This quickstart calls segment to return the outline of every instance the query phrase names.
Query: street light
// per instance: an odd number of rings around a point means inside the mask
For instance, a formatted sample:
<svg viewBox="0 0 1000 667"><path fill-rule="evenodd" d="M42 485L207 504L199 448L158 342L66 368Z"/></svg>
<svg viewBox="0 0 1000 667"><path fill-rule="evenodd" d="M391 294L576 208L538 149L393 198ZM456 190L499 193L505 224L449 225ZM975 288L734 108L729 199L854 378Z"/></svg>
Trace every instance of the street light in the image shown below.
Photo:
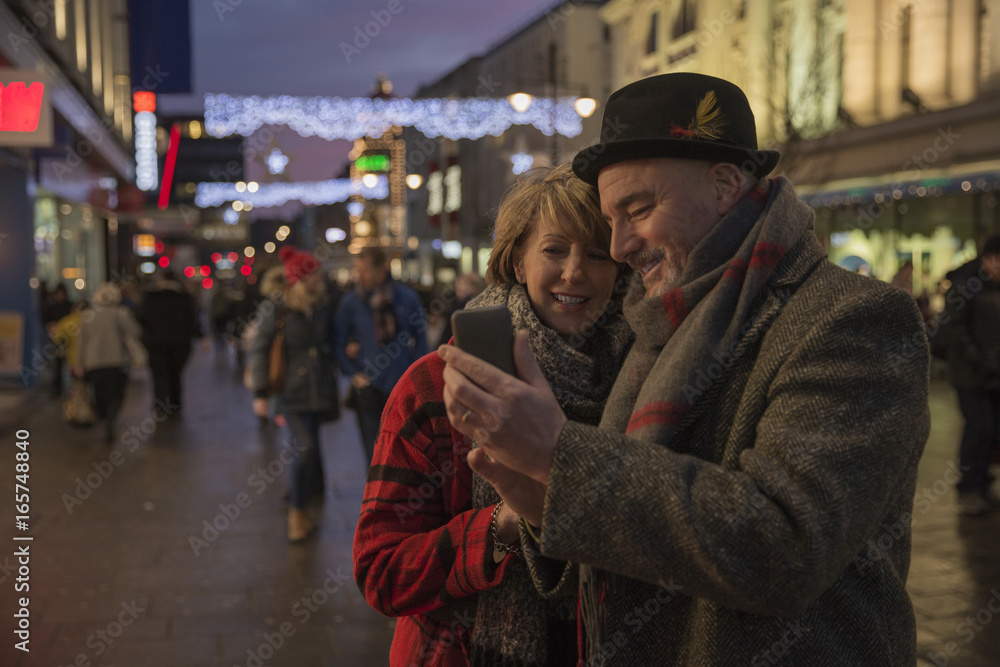
<svg viewBox="0 0 1000 667"><path fill-rule="evenodd" d="M588 118L593 114L597 107L597 103L595 99L587 96L583 96L576 99L574 103L574 109L581 118ZM527 93L519 92L509 95L507 98L508 102L515 111L522 113L526 111L532 104L534 97Z"/></svg>
<svg viewBox="0 0 1000 667"><path fill-rule="evenodd" d="M539 82L539 86L546 85L550 89L552 99L553 127L555 123L556 105L559 99L560 85L564 88L579 88L583 94L574 102L574 110L582 118L588 118L595 112L597 105L596 100L586 95L586 86L577 86L566 81L559 81L559 69L558 46L555 40L549 42L548 65L548 81L543 83ZM529 93L517 92L507 98L513 109L521 113L529 109L533 99ZM559 157L558 132L553 131L551 143L551 165L556 165Z"/></svg>

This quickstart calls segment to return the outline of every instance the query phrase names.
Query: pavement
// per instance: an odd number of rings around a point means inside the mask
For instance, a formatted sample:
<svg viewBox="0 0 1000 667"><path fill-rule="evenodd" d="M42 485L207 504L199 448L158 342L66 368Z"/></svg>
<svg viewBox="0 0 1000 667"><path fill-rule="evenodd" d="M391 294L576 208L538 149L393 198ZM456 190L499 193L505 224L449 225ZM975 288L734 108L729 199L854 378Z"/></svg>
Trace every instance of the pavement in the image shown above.
<svg viewBox="0 0 1000 667"><path fill-rule="evenodd" d="M9 546L0 551L0 667L305 667L386 665L394 622L368 608L352 579L351 542L367 473L353 412L322 429L327 488L316 537L295 546L285 541L285 432L273 426L261 428L249 411L250 400L232 360L198 348L185 372L185 406L178 415L164 421L162 406L152 411L149 373L134 371L120 422L121 435L109 446L103 442L101 430L70 427L61 420L59 405L37 390L33 396L0 394L3 446L2 507L13 515L14 470L19 428L28 431L30 507L27 532L4 520L0 538ZM913 516L913 555L908 585L917 619L919 666L982 667L1000 665L1000 595L1000 560L996 555L1000 513L974 518L958 516L952 487L961 419L952 390L937 378L931 385L932 431L921 463ZM28 596L29 654L15 649L22 596ZM28 547L28 571L19 570L17 551Z"/></svg>

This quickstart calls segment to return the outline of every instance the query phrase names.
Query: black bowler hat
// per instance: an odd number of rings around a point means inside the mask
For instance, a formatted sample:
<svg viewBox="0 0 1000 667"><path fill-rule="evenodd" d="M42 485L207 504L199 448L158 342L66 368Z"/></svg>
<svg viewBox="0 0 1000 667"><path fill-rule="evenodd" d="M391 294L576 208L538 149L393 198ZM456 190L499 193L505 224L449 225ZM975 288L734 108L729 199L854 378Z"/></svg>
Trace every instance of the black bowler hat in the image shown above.
<svg viewBox="0 0 1000 667"><path fill-rule="evenodd" d="M749 174L761 177L773 170L780 156L776 151L758 150L755 123L747 98L739 87L719 78L693 73L669 73L639 80L614 92L606 104L602 123L601 142L579 152L573 160L573 171L585 182L596 185L599 173L604 167L627 160L651 158L695 159L734 163Z"/></svg>

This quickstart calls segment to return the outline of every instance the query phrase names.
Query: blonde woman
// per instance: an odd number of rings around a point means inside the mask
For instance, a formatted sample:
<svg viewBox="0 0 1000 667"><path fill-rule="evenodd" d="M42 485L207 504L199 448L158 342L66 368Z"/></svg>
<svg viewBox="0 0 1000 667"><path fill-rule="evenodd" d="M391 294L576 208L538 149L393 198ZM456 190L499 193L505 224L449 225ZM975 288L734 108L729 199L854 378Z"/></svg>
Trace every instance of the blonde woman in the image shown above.
<svg viewBox="0 0 1000 667"><path fill-rule="evenodd" d="M577 664L575 601L568 597L541 598L532 579L548 590L574 592L569 565L553 563L553 573L530 572L519 551L518 517L483 479L472 474L465 459L473 444L450 425L443 405L443 362L434 351L417 361L396 385L383 416L354 542L355 577L369 604L382 613L399 617L390 654L390 665L496 665L532 667ZM633 336L620 314L624 266L614 262L609 255L610 231L602 219L596 189L575 178L568 166L526 174L509 192L497 212L494 247L486 275L489 286L466 307L507 306L516 330L527 329L531 346L564 411L595 425Z"/></svg>
<svg viewBox="0 0 1000 667"><path fill-rule="evenodd" d="M268 355L277 334L281 330L286 367L280 397L284 415L293 436L294 463L291 467L287 536L290 542L300 542L309 536L316 526L306 512L308 501L323 496L325 488L319 432L321 422L339 417L335 362L330 346L333 312L318 260L312 255L284 245L279 255L283 263L286 287L282 296L264 301L259 308L259 327L248 350L254 394L253 409L258 417L268 417Z"/></svg>
<svg viewBox="0 0 1000 667"><path fill-rule="evenodd" d="M106 441L111 442L115 437L115 422L123 402L129 367L133 362L131 350L141 350L141 328L130 310L121 305L121 289L113 283L105 283L98 288L94 296L92 307L81 312L76 359L76 374L83 377L93 389L96 415L104 421Z"/></svg>

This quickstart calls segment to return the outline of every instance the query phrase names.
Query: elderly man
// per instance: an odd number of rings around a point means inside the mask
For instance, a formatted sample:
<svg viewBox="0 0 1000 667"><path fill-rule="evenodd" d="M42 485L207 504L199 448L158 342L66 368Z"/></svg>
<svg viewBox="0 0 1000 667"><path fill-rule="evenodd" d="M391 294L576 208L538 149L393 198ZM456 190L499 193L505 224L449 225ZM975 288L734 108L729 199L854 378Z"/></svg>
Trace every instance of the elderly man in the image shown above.
<svg viewBox="0 0 1000 667"><path fill-rule="evenodd" d="M554 559L579 563L583 657L588 665L907 665L915 662L915 621L905 585L909 562L911 513L918 462L929 430L926 339L918 310L907 294L880 282L849 273L828 262L812 230L813 214L783 178L764 180L779 158L774 151L758 151L753 116L742 90L720 79L686 72L643 79L612 94L605 109L603 142L579 153L573 167L579 177L598 186L612 238L612 255L636 269L624 309L637 339L614 386L599 429L566 420L539 372L522 333L514 343L520 381L452 347L444 347L447 410L451 423L482 446L468 460L522 516L522 545L542 593L558 595L566 580Z"/></svg>

